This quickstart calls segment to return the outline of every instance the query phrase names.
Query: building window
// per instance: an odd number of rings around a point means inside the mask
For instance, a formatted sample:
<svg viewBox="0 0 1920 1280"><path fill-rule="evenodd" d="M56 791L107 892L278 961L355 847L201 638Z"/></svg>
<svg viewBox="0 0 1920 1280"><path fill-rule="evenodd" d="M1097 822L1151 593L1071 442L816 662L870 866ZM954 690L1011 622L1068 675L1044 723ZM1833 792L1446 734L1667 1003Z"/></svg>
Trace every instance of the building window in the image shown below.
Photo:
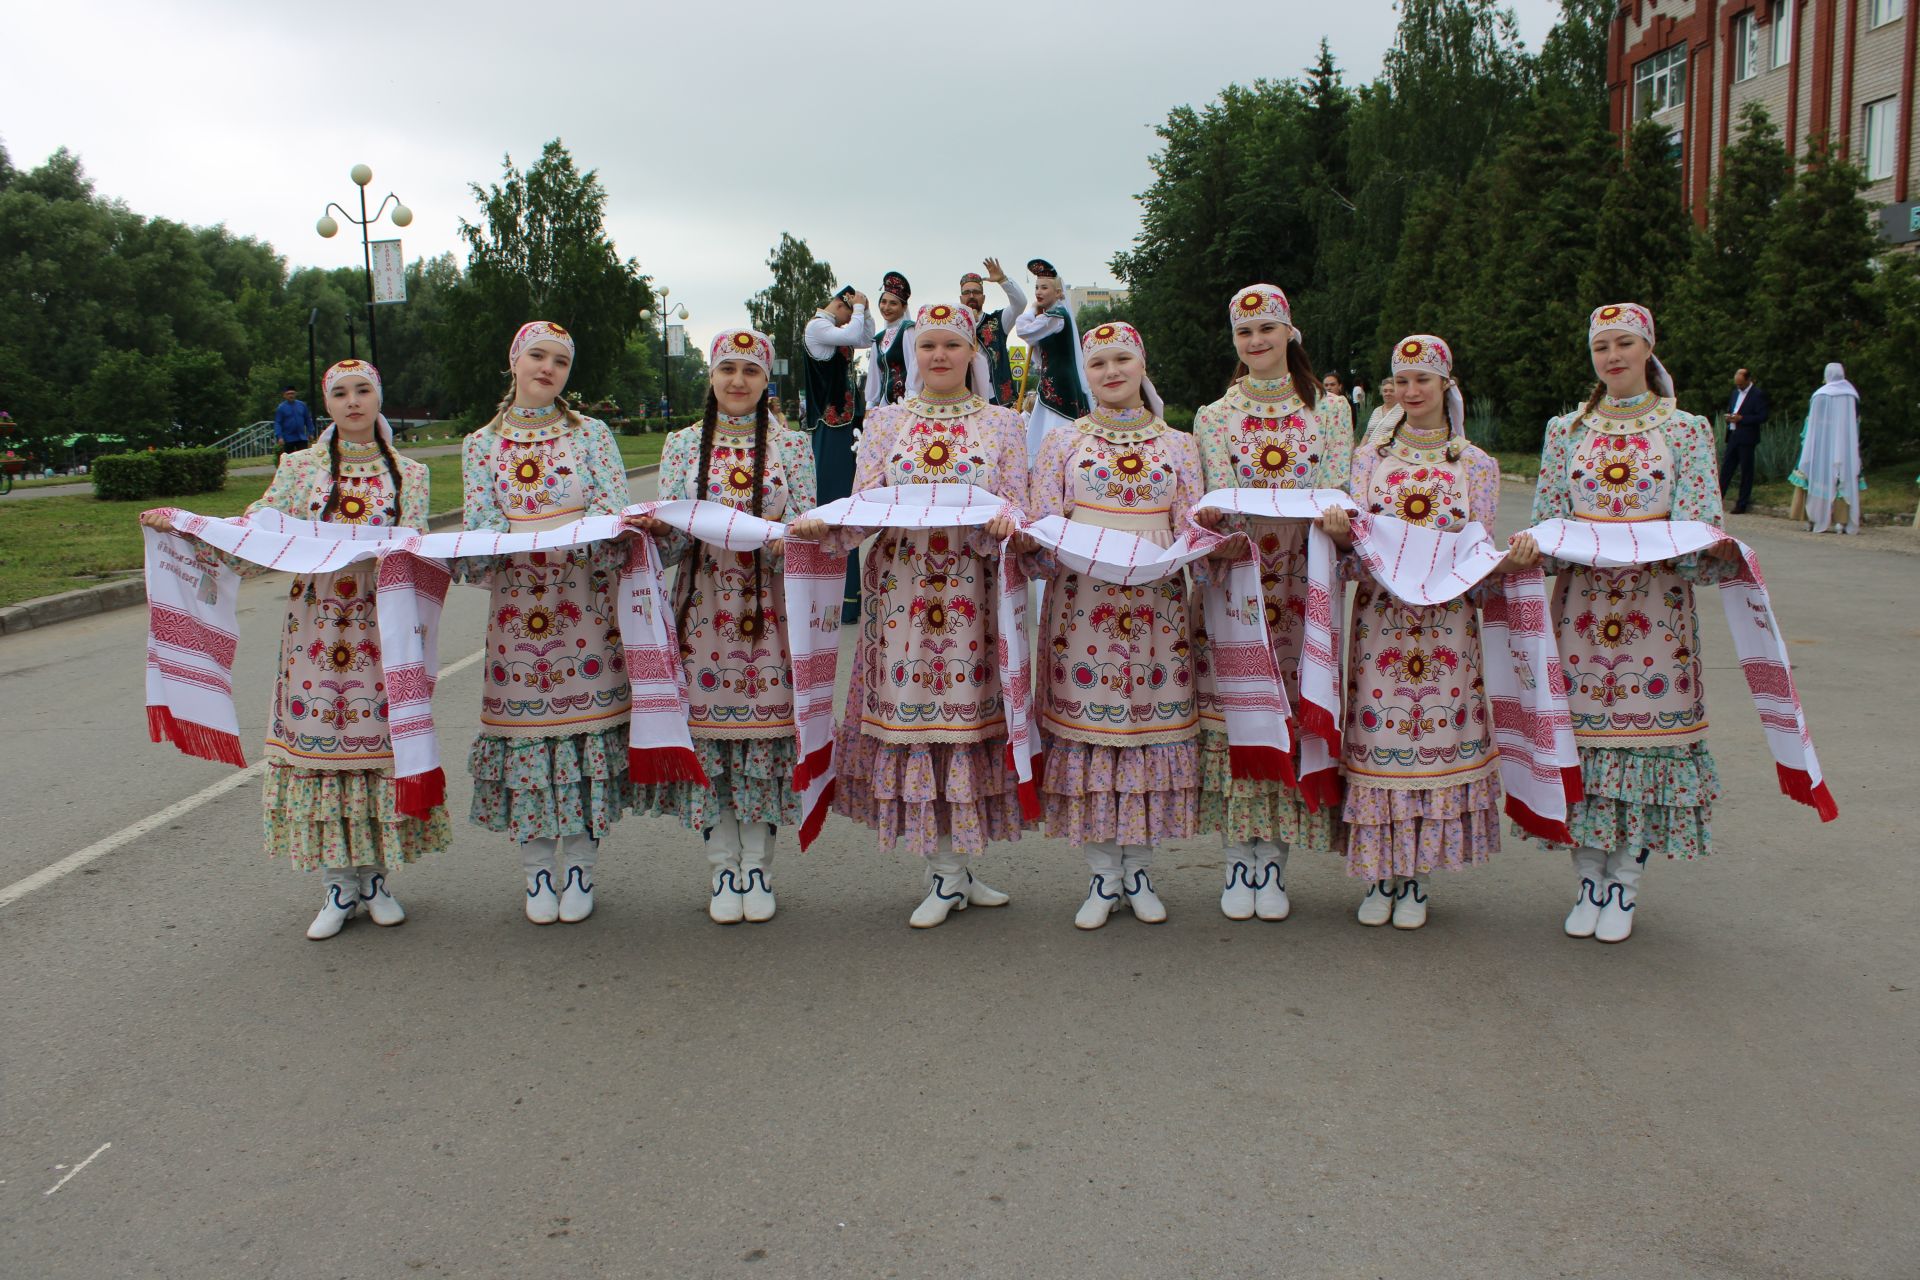
<svg viewBox="0 0 1920 1280"><path fill-rule="evenodd" d="M1732 23L1731 39L1734 67L1734 80L1747 81L1757 75L1760 69L1758 32L1752 10L1738 15Z"/></svg>
<svg viewBox="0 0 1920 1280"><path fill-rule="evenodd" d="M1796 0L1773 0L1771 8L1771 67L1778 68L1788 65L1792 57L1793 25Z"/></svg>
<svg viewBox="0 0 1920 1280"><path fill-rule="evenodd" d="M1862 158L1866 168L1866 175L1870 183L1886 179L1893 176L1897 128L1898 98L1886 98L1866 105L1864 109L1864 130L1865 144Z"/></svg>
<svg viewBox="0 0 1920 1280"><path fill-rule="evenodd" d="M1904 17L1906 8L1906 0L1872 0L1870 8L1870 27L1877 27Z"/></svg>
<svg viewBox="0 0 1920 1280"><path fill-rule="evenodd" d="M1638 63L1635 69L1634 117L1642 119L1685 104L1686 45L1681 42Z"/></svg>

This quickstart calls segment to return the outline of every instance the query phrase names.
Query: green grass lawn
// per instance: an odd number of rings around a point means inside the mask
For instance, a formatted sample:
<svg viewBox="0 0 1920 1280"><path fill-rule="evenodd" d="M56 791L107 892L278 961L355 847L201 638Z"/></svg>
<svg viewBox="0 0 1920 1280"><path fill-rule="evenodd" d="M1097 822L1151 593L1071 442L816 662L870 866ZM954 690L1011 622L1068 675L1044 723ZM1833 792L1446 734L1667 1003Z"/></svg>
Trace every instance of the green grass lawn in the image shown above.
<svg viewBox="0 0 1920 1280"><path fill-rule="evenodd" d="M27 599L116 580L142 567L143 545L136 518L140 511L170 500L102 501L89 496L65 496L0 503L0 606L15 604ZM221 491L181 499L175 504L205 515L226 516L240 513L266 490L267 476L231 477ZM431 484L430 510L437 513L458 508L462 504L461 459L457 454L426 458ZM665 437L660 433L633 437L615 437L628 468L657 464Z"/></svg>

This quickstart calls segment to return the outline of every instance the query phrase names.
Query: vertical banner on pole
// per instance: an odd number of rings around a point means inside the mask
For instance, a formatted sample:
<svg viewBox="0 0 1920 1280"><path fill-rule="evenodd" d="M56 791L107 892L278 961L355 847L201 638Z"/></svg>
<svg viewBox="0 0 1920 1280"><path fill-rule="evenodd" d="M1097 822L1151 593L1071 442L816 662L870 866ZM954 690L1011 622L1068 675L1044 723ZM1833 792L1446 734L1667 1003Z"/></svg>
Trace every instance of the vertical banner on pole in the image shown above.
<svg viewBox="0 0 1920 1280"><path fill-rule="evenodd" d="M406 301L404 258L400 239L372 241L370 246L374 301L377 304L402 303Z"/></svg>
<svg viewBox="0 0 1920 1280"><path fill-rule="evenodd" d="M682 358L685 354L685 328L681 325L670 325L667 333L669 358Z"/></svg>

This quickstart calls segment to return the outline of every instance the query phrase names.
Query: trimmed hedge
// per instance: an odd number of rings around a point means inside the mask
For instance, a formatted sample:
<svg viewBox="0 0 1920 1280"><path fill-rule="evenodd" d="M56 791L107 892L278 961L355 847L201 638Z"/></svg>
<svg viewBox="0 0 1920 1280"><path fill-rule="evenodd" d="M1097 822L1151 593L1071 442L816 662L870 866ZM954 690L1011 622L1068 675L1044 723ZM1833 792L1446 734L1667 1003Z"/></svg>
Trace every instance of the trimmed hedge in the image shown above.
<svg viewBox="0 0 1920 1280"><path fill-rule="evenodd" d="M148 498L158 491L161 465L151 453L103 454L92 461L90 472L95 498L105 500L138 500Z"/></svg>
<svg viewBox="0 0 1920 1280"><path fill-rule="evenodd" d="M139 500L157 496L173 497L221 490L226 483L227 454L216 447L170 449L103 455L93 460L91 472L95 498L106 500Z"/></svg>

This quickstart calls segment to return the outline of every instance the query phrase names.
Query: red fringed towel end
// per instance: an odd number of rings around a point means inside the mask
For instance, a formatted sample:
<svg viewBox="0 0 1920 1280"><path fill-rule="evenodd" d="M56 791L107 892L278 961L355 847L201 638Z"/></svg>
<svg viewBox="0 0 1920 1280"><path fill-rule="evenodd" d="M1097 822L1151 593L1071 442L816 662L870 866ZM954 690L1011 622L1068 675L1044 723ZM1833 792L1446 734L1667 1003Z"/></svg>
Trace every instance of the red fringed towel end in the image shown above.
<svg viewBox="0 0 1920 1280"><path fill-rule="evenodd" d="M797 793L804 793L814 778L823 776L831 763L834 744L830 741L798 761L795 767L792 784L793 790Z"/></svg>
<svg viewBox="0 0 1920 1280"><path fill-rule="evenodd" d="M396 808L404 816L424 821L430 818L432 811L445 803L446 787L444 770L437 767L428 772L396 779Z"/></svg>
<svg viewBox="0 0 1920 1280"><path fill-rule="evenodd" d="M802 852L806 851L817 837L831 809L836 785L835 781L828 781L812 810L804 816L799 833L799 845Z"/></svg>
<svg viewBox="0 0 1920 1280"><path fill-rule="evenodd" d="M1323 809L1337 807L1342 802L1341 784L1337 769L1324 769L1299 779L1298 790L1310 813L1316 813Z"/></svg>
<svg viewBox="0 0 1920 1280"><path fill-rule="evenodd" d="M1030 760L1032 780L1017 782L1016 791L1024 820L1028 822L1039 822L1044 815L1044 809L1038 793L1044 770L1044 754L1035 754ZM1008 744L1005 754L1007 771L1017 777L1017 768L1012 747Z"/></svg>
<svg viewBox="0 0 1920 1280"><path fill-rule="evenodd" d="M1256 780L1280 783L1291 788L1298 785L1291 756L1275 747L1251 745L1230 745L1229 750L1231 775L1237 780Z"/></svg>
<svg viewBox="0 0 1920 1280"><path fill-rule="evenodd" d="M1566 804L1570 810L1572 806L1582 802L1585 797L1583 780L1581 770L1578 766L1562 766L1563 791Z"/></svg>
<svg viewBox="0 0 1920 1280"><path fill-rule="evenodd" d="M629 782L639 785L653 785L677 782L695 782L710 789L711 783L693 749L680 747L629 747Z"/></svg>
<svg viewBox="0 0 1920 1280"><path fill-rule="evenodd" d="M1506 798L1505 810L1507 817L1528 834L1551 843L1571 846L1574 842L1569 826L1564 822L1550 821L1537 814L1516 798L1510 795Z"/></svg>
<svg viewBox="0 0 1920 1280"><path fill-rule="evenodd" d="M1816 788L1807 772L1776 763L1777 772L1783 793L1795 800L1816 810L1823 822L1833 821L1839 815L1837 804L1831 795L1827 785L1823 780Z"/></svg>
<svg viewBox="0 0 1920 1280"><path fill-rule="evenodd" d="M147 715L150 740L154 742L170 742L187 755L242 767L246 764L237 736L176 718L166 706L147 706Z"/></svg>
<svg viewBox="0 0 1920 1280"><path fill-rule="evenodd" d="M1303 700L1299 721L1302 733L1321 738L1338 758L1343 752L1341 734L1331 710Z"/></svg>

